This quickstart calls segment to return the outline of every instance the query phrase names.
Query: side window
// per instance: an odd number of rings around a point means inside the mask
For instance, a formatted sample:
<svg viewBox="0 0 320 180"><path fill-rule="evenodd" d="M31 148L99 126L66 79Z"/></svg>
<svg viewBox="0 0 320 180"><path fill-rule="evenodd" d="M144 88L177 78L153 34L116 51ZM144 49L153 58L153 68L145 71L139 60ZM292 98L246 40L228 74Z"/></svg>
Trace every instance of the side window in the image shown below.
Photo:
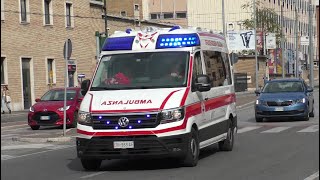
<svg viewBox="0 0 320 180"><path fill-rule="evenodd" d="M216 51L203 51L204 60L205 64L206 72L212 82L212 87L216 87L223 86L231 84L231 76L229 63L227 55L223 53Z"/></svg>
<svg viewBox="0 0 320 180"><path fill-rule="evenodd" d="M193 66L192 75L192 84L194 84L196 79L196 76L199 75L204 74L203 71L202 67L202 63L201 59L200 52L196 52L194 56ZM195 91L195 89L192 89L192 91Z"/></svg>
<svg viewBox="0 0 320 180"><path fill-rule="evenodd" d="M228 84L228 85L232 84L232 80L231 67L229 59L229 55L226 53L222 53L223 61L225 67L226 73L226 77Z"/></svg>

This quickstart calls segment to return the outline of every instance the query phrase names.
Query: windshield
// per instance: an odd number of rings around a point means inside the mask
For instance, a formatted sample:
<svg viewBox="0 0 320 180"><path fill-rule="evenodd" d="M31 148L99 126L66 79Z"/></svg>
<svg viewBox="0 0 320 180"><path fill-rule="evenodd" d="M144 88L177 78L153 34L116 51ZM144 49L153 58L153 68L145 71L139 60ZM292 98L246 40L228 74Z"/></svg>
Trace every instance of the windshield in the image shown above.
<svg viewBox="0 0 320 180"><path fill-rule="evenodd" d="M295 81L290 81L284 82L286 81L281 81L279 82L268 82L265 86L262 92L266 93L270 93L287 92L302 92L304 91L303 84L301 82Z"/></svg>
<svg viewBox="0 0 320 180"><path fill-rule="evenodd" d="M47 92L47 93L42 96L41 100L44 101L64 101L64 91L63 89L61 90L51 90ZM67 100L72 100L76 98L76 91L74 90L67 90Z"/></svg>
<svg viewBox="0 0 320 180"><path fill-rule="evenodd" d="M101 60L92 84L91 90L116 89L116 90L125 89L169 88L172 87L185 87L187 83L187 76L189 56L189 52L149 52L147 53L140 53L120 54L104 56Z"/></svg>

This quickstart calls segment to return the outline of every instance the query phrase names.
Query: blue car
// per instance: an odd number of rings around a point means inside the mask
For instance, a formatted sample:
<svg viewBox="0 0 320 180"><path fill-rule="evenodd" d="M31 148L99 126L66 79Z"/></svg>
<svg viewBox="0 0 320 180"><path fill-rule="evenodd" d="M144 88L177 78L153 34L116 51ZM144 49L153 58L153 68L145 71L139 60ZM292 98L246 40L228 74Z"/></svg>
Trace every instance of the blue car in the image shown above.
<svg viewBox="0 0 320 180"><path fill-rule="evenodd" d="M291 78L285 79L278 79L267 81L265 85L262 90L256 90L257 97L255 105L255 116L256 122L262 122L264 118L276 118L281 117L298 118L306 121L309 120L309 117L314 117L314 104L313 89L307 85L303 79Z"/></svg>

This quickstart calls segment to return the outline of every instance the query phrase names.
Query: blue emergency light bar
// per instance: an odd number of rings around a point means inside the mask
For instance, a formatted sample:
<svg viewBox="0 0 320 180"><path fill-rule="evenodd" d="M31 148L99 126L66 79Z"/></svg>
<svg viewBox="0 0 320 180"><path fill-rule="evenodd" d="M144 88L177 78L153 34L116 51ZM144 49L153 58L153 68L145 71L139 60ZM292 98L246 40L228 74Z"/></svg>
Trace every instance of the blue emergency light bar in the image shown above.
<svg viewBox="0 0 320 180"><path fill-rule="evenodd" d="M156 49L172 48L187 47L198 46L200 45L200 41L199 36L195 33L191 34L169 34L159 35L156 45Z"/></svg>
<svg viewBox="0 0 320 180"><path fill-rule="evenodd" d="M108 38L106 39L102 48L102 51L106 51L123 50L132 50L132 45L135 38L135 36L131 36L127 37L120 37Z"/></svg>

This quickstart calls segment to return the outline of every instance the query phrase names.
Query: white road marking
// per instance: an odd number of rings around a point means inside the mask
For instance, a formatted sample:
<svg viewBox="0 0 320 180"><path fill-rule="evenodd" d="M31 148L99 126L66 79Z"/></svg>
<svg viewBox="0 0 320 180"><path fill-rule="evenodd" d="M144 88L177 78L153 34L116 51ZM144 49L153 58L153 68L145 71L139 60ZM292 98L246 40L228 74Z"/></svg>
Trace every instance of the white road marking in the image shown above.
<svg viewBox="0 0 320 180"><path fill-rule="evenodd" d="M319 171L317 171L317 172L304 179L305 180L313 180L319 177Z"/></svg>
<svg viewBox="0 0 320 180"><path fill-rule="evenodd" d="M106 172L98 172L96 173L90 174L85 176L79 177L82 179L90 178L104 173Z"/></svg>
<svg viewBox="0 0 320 180"><path fill-rule="evenodd" d="M243 128L239 129L238 129L237 133L242 133L246 132L260 128L262 127L260 126L250 126L246 127Z"/></svg>
<svg viewBox="0 0 320 180"><path fill-rule="evenodd" d="M1 153L1 160L6 160L14 158L14 156L6 155L2 155Z"/></svg>
<svg viewBox="0 0 320 180"><path fill-rule="evenodd" d="M260 133L279 133L280 132L288 129L292 127L276 127L262 132Z"/></svg>
<svg viewBox="0 0 320 180"><path fill-rule="evenodd" d="M315 132L319 131L319 125L312 125L314 126L310 126L306 128L299 131L297 132Z"/></svg>
<svg viewBox="0 0 320 180"><path fill-rule="evenodd" d="M1 135L1 138L10 137L17 136L19 134L4 134L6 135Z"/></svg>
<svg viewBox="0 0 320 180"><path fill-rule="evenodd" d="M13 159L20 158L30 156L44 153L53 151L58 150L65 149L73 147L75 147L75 145L71 145L73 146L57 149L52 149L44 151L37 152L28 154L26 154L18 156L13 156L9 159ZM10 160L8 159L0 159L3 160Z"/></svg>

